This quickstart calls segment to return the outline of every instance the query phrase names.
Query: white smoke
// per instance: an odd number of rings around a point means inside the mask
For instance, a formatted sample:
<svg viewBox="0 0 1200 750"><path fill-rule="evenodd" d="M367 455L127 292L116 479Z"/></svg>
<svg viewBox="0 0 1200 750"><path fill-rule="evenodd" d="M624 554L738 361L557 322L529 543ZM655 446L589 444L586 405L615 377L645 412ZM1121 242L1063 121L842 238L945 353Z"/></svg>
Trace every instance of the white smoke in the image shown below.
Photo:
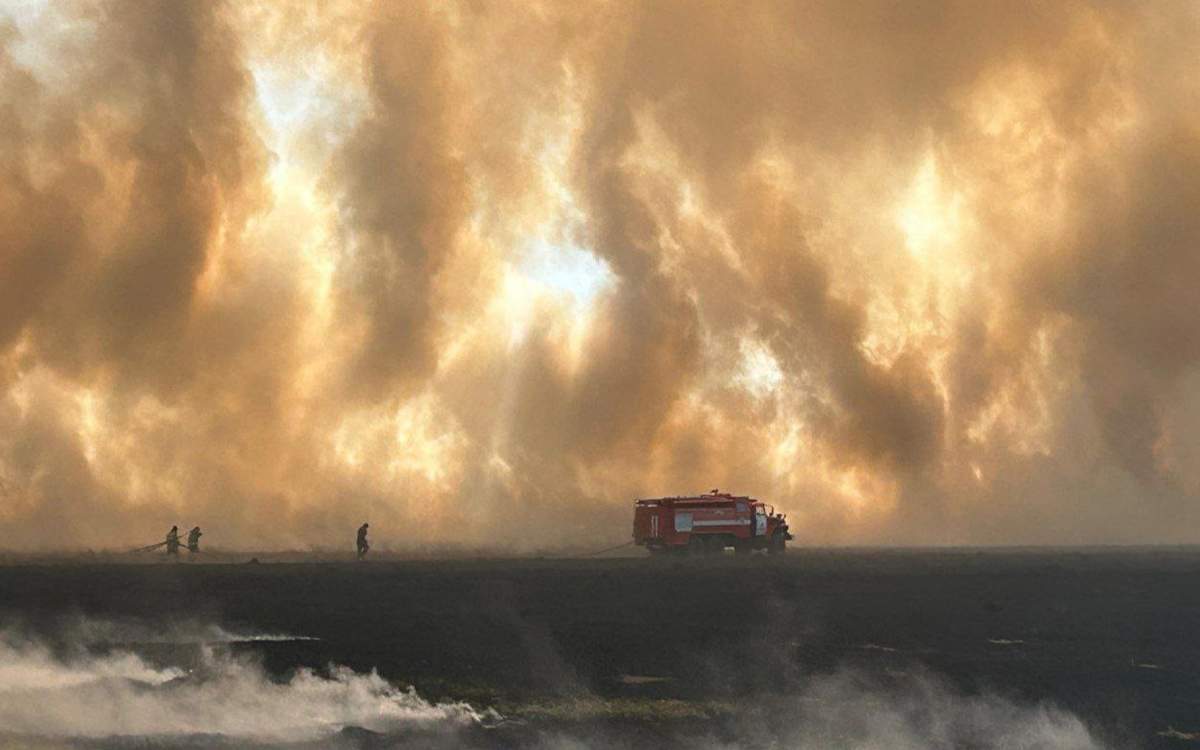
<svg viewBox="0 0 1200 750"><path fill-rule="evenodd" d="M286 682L273 682L257 664L204 646L198 668L155 667L131 652L58 656L42 644L1 636L0 641L0 732L25 737L94 738L129 736L214 735L258 741L303 741L330 735L350 726L383 733L427 726L467 726L484 718L466 703L433 704L375 674L360 674L341 667L333 667L327 677L302 669Z"/></svg>
<svg viewBox="0 0 1200 750"><path fill-rule="evenodd" d="M863 750L953 750L961 747L982 750L1100 750L1103 746L1080 719L1068 711L1044 704L1024 704L990 693L971 695L962 693L932 674L906 675L891 686L882 687L875 677L854 671L843 671L814 680L792 704L795 715L783 745L798 750L839 747Z"/></svg>
<svg viewBox="0 0 1200 750"><path fill-rule="evenodd" d="M188 619L173 619L151 623L135 619L119 619L63 616L55 619L51 634L52 643L67 646L94 646L125 647L150 644L209 645L268 642L319 641L311 636L282 633L267 633L230 627ZM9 628L8 642L22 642L36 638L20 638Z"/></svg>
<svg viewBox="0 0 1200 750"><path fill-rule="evenodd" d="M672 746L711 750L959 750L1104 750L1106 744L1096 737L1080 718L1068 711L1046 704L1027 704L990 693L967 695L931 673L916 673L890 678L846 668L833 674L812 678L797 690L778 696L756 696L750 704L735 709L742 717L732 722L732 738L712 736L675 736ZM543 737L538 750L582 750L628 746L609 736L599 740L560 732Z"/></svg>
<svg viewBox="0 0 1200 750"><path fill-rule="evenodd" d="M255 660L232 655L218 643L294 636L232 633L219 627L194 624L174 625L157 632L129 623L81 622L71 629L69 639L56 645L8 632L0 634L0 745L13 738L87 743L112 738L216 737L245 744L322 742L351 726L378 733L429 732L444 746L457 746L457 731L496 723L500 715L461 703L433 703L378 676L332 666L325 675L302 669L286 681L272 680ZM668 744L718 750L757 748L813 750L835 747L850 750L1102 750L1105 746L1077 715L1049 704L1028 703L991 693L967 694L934 674L920 670L888 675L844 668L833 674L804 678L771 695L759 695L705 717L699 708L697 727L722 725L723 736L673 736ZM617 722L610 728L604 719L621 717L620 702L574 697L566 710L525 716L520 738L496 736L507 745L546 748L603 748L632 746ZM114 644L138 642L194 644L201 656L192 667L160 666ZM654 723L655 707L640 704L638 720ZM667 700L664 719L681 709L679 702Z"/></svg>

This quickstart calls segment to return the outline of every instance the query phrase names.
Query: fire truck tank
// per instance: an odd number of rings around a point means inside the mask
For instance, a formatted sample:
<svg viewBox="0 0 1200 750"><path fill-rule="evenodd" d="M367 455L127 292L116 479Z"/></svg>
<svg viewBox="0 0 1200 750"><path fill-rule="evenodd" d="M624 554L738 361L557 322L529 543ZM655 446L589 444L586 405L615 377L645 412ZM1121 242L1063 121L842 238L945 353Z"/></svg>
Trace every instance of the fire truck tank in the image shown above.
<svg viewBox="0 0 1200 750"><path fill-rule="evenodd" d="M739 554L747 554L756 550L764 550L772 554L784 553L787 541L792 539L785 516L775 513L774 507L748 496L738 496L714 490L704 495L635 499L633 534L634 542L654 554L671 552L685 554L718 554L731 547Z"/></svg>

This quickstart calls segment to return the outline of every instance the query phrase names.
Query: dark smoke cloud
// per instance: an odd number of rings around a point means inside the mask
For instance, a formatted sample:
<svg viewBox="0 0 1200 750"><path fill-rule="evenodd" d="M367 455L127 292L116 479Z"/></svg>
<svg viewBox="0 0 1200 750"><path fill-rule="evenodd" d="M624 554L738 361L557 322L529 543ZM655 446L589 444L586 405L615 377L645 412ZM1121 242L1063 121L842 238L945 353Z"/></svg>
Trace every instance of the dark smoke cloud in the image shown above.
<svg viewBox="0 0 1200 750"><path fill-rule="evenodd" d="M945 3L598 4L580 9L488 3L324 6L53 2L13 15L0 34L0 543L13 547L134 545L173 523L199 523L226 546L282 547L338 544L367 516L384 546L442 544L526 549L624 538L630 497L726 487L763 496L791 513L802 538L818 542L967 543L1196 541L1200 331L1190 306L1200 238L1200 110L1191 54L1200 24L1192 5ZM546 281L535 268L560 263L569 281Z"/></svg>

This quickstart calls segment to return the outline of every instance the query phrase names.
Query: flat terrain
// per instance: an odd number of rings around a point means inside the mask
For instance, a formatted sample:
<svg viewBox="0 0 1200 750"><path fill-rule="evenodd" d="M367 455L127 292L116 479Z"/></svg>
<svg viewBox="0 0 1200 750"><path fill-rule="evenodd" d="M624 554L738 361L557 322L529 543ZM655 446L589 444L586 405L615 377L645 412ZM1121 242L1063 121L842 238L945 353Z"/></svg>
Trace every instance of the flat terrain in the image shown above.
<svg viewBox="0 0 1200 750"><path fill-rule="evenodd" d="M162 628L185 622L213 623L234 632L300 635L314 640L260 641L236 646L260 655L269 674L284 680L299 667L322 669L335 663L415 687L425 700L455 699L494 708L511 721L477 742L517 746L546 729L634 744L704 737L714 742L764 747L804 732L804 721L826 722L823 706L854 709L858 701L922 721L922 711L977 711L989 701L1030 711L1047 704L1079 719L1100 745L1110 747L1200 747L1200 687L1200 551L1155 549L1107 551L795 551L782 558L519 560L256 564L37 565L0 567L0 618L51 639L71 619L149 623ZM163 663L189 658L183 646L149 642L119 644ZM744 721L762 713L761 732L747 734ZM914 704L914 690L940 703L937 709Z"/></svg>

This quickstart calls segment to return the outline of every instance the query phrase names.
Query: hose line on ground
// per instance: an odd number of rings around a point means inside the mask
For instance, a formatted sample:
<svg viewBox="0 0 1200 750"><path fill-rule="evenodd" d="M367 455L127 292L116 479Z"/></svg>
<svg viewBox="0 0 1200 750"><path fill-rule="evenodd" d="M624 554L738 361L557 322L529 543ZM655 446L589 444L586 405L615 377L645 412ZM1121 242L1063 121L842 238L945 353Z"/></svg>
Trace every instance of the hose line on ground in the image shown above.
<svg viewBox="0 0 1200 750"><path fill-rule="evenodd" d="M582 557L588 557L597 555L634 545L636 543L631 541L619 545L591 552L578 554L573 556L577 558Z"/></svg>

